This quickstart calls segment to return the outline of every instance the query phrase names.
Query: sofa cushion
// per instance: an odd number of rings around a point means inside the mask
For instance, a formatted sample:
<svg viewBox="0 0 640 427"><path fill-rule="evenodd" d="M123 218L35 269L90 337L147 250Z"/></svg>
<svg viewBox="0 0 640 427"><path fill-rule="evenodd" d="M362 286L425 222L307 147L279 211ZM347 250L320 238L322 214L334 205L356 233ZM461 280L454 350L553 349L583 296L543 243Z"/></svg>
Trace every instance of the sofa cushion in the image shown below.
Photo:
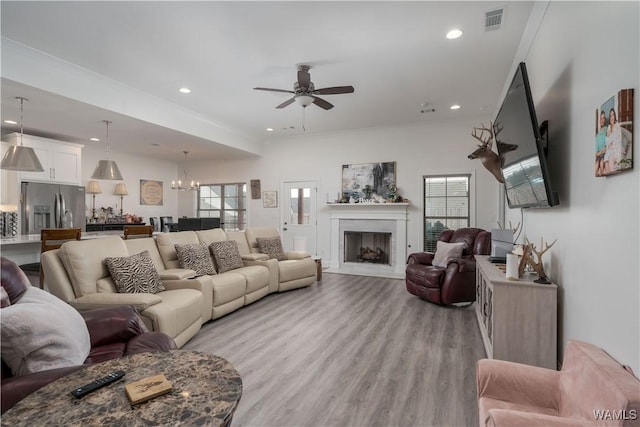
<svg viewBox="0 0 640 427"><path fill-rule="evenodd" d="M142 252L145 250L149 251L149 255L153 261L156 268L161 275L165 269L164 263L160 255L156 242L155 238L151 237L152 238L146 237L147 238L142 238L128 239L123 241L128 250L128 254L137 254Z"/></svg>
<svg viewBox="0 0 640 427"><path fill-rule="evenodd" d="M280 238L278 237L267 237L269 238L258 237L256 239L258 247L260 253L263 253L268 255L270 259L275 259L279 261L282 261L286 259Z"/></svg>
<svg viewBox="0 0 640 427"><path fill-rule="evenodd" d="M174 246L181 266L181 268L193 270L195 271L197 275L212 275L216 273L209 251L205 243L199 243L195 244L189 244L181 245L177 244Z"/></svg>
<svg viewBox="0 0 640 427"><path fill-rule="evenodd" d="M204 230L196 230L195 232L199 241L206 244L208 247L212 243L218 241L223 241L227 240L227 235L226 237L225 231L219 228L214 229Z"/></svg>
<svg viewBox="0 0 640 427"><path fill-rule="evenodd" d="M461 257L465 244L463 243L448 243L441 241L437 241L437 245L436 250L432 264L438 267L447 267L448 261Z"/></svg>
<svg viewBox="0 0 640 427"><path fill-rule="evenodd" d="M1 323L2 359L11 369L15 377L45 370L83 364L90 351L90 336L84 319L74 308L47 292L35 287L29 287L18 301L2 310L0 318Z"/></svg>
<svg viewBox="0 0 640 427"><path fill-rule="evenodd" d="M175 244L195 244L199 243L198 237L194 231L184 231L180 232L161 233L156 236L156 244L165 268L170 269L180 268L180 265L175 248Z"/></svg>
<svg viewBox="0 0 640 427"><path fill-rule="evenodd" d="M233 241L220 241L218 242L213 242L209 247L217 266L219 274L238 268L244 267L238 248L237 242Z"/></svg>
<svg viewBox="0 0 640 427"><path fill-rule="evenodd" d="M280 283L284 283L290 281L302 278L311 277L311 276L315 277L317 270L317 264L310 258L299 260L287 260L278 262L280 278L279 279Z"/></svg>
<svg viewBox="0 0 640 427"><path fill-rule="evenodd" d="M231 230L225 231L226 237L227 235L227 240L233 240L237 242L239 251L241 255L246 255L252 253L247 237L245 230Z"/></svg>
<svg viewBox="0 0 640 427"><path fill-rule="evenodd" d="M63 244L59 250L58 255L71 282L75 297L79 297L90 294L96 293L96 284L98 280L109 276L109 272L107 267L103 260L107 257L117 257L128 256L130 253L127 249L123 239L118 236L109 236L100 238L77 241L70 241Z"/></svg>
<svg viewBox="0 0 640 427"><path fill-rule="evenodd" d="M119 293L149 293L154 294L165 290L164 286L149 254L148 251L126 257L109 257L105 258L105 262L117 288Z"/></svg>

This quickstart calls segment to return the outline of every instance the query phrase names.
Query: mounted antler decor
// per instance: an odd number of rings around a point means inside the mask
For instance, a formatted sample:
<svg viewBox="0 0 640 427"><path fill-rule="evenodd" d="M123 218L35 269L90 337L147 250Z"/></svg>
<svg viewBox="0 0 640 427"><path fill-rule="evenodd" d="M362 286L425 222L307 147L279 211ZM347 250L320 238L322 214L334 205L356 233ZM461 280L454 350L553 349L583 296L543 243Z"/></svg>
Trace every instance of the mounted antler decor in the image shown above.
<svg viewBox="0 0 640 427"><path fill-rule="evenodd" d="M539 278L533 282L547 284L551 283L547 278L543 265L542 260L542 255L552 247L556 243L557 239L553 241L550 245L546 242L544 242L545 247L541 250L537 250L534 244L530 243L526 238L525 241L526 243L523 258L525 258L530 267L538 274ZM534 261L532 253L535 253L537 260L538 261ZM541 247L543 243L543 239L541 237Z"/></svg>
<svg viewBox="0 0 640 427"><path fill-rule="evenodd" d="M492 150L492 146L495 135L494 134L494 126L490 123L489 127L485 127L482 123L480 127L475 127L471 134L473 137L481 142L475 151L468 155L469 160L479 158L486 169L493 174L496 179L501 183L505 182L502 175L499 155ZM499 132L500 128L496 131Z"/></svg>

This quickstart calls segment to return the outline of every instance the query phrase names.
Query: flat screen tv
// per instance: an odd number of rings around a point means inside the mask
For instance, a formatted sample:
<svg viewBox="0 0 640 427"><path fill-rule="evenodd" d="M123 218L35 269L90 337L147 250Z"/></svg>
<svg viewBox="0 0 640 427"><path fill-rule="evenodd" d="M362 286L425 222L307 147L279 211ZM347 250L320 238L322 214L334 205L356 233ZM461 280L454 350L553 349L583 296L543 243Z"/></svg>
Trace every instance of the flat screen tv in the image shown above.
<svg viewBox="0 0 640 427"><path fill-rule="evenodd" d="M542 146L541 133L537 120L528 79L525 63L521 62L518 66L508 91L493 124L496 143L501 165L508 204L510 208L550 207L558 204L557 193L553 192L549 177L545 152Z"/></svg>

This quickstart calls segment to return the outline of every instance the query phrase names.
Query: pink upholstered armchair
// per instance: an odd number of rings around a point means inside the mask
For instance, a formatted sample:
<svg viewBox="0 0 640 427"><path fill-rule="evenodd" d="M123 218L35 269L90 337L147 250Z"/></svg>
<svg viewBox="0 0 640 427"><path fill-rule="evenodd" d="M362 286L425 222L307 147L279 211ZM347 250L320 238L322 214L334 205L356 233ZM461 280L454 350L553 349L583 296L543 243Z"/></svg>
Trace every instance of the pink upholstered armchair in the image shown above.
<svg viewBox="0 0 640 427"><path fill-rule="evenodd" d="M601 349L591 344L578 341L569 341L566 348L562 370L558 371L499 360L480 359L477 365L477 388L480 426L508 427L601 426L640 426L640 381L632 373Z"/></svg>
<svg viewBox="0 0 640 427"><path fill-rule="evenodd" d="M462 302L475 302L475 274L476 268L475 255L489 255L491 245L491 233L480 228L462 228L455 230L444 230L437 239L441 242L452 243L463 243L462 255L449 261L446 267L433 266L434 254L426 252L413 253L409 255L405 274L406 286L408 292L431 302L444 305Z"/></svg>

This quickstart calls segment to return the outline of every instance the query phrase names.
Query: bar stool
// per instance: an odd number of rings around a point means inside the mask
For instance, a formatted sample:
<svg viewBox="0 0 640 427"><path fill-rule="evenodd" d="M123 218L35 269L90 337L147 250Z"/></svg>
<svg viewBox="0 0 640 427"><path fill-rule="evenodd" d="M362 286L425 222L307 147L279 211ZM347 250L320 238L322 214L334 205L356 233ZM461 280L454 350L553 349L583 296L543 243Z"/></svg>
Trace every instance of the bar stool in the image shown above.
<svg viewBox="0 0 640 427"><path fill-rule="evenodd" d="M149 217L149 222L152 227L153 227L153 231L157 232L161 231L160 224L158 217Z"/></svg>
<svg viewBox="0 0 640 427"><path fill-rule="evenodd" d="M129 236L133 236L152 237L153 233L153 226L149 225L128 225L124 227L124 239L127 240Z"/></svg>
<svg viewBox="0 0 640 427"><path fill-rule="evenodd" d="M51 250L60 248L63 243L72 240L81 240L81 228L70 228L66 229L45 229L41 230L41 253ZM44 273L40 265L40 278L39 287L44 289Z"/></svg>

